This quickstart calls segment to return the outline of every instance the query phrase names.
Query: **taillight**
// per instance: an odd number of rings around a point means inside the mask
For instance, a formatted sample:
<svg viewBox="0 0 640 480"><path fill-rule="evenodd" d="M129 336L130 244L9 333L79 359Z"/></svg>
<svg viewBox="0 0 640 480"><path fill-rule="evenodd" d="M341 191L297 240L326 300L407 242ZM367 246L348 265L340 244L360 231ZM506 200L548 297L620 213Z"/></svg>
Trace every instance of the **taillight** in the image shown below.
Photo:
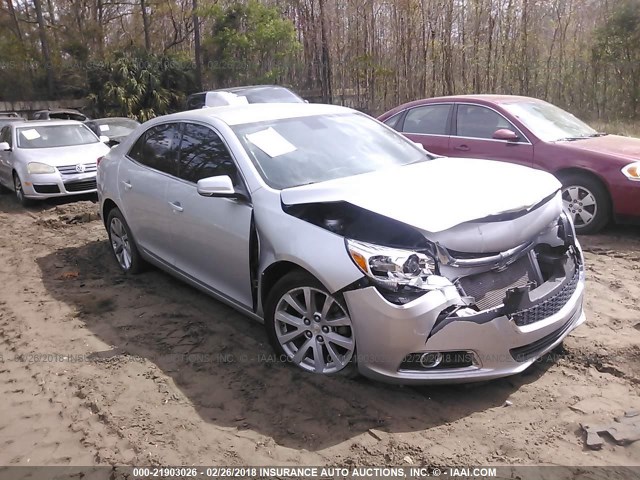
<svg viewBox="0 0 640 480"><path fill-rule="evenodd" d="M99 166L101 161L104 157L99 157L97 160L97 166Z"/></svg>

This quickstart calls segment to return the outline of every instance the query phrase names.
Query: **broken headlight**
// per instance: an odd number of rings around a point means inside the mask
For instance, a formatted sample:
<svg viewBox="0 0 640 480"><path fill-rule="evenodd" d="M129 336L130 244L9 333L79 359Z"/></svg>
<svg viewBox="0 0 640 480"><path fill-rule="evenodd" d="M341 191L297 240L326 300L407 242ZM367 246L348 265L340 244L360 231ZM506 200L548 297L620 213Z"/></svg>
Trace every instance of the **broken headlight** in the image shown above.
<svg viewBox="0 0 640 480"><path fill-rule="evenodd" d="M377 285L388 290L397 291L403 287L412 287L418 289L430 289L427 277L436 273L437 267L435 258L422 252L398 249L347 239L346 244L351 258L361 271Z"/></svg>

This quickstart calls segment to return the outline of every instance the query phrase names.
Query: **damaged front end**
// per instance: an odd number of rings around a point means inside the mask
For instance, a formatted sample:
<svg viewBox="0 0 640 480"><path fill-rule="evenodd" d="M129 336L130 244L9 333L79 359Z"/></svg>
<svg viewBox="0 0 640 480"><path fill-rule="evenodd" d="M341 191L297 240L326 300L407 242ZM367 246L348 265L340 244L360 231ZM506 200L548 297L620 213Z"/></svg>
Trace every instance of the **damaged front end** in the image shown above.
<svg viewBox="0 0 640 480"><path fill-rule="evenodd" d="M431 234L351 206L322 205L290 212L344 236L347 250L351 258L364 275L363 279L342 291L356 328L359 368L368 376L401 383L450 382L489 379L520 372L559 343L571 330L584 321L582 302L584 283L583 257L570 220L562 211L556 195L535 208L513 215L508 220L499 217L474 221L437 234ZM497 245L510 247L500 251L490 250Z"/></svg>

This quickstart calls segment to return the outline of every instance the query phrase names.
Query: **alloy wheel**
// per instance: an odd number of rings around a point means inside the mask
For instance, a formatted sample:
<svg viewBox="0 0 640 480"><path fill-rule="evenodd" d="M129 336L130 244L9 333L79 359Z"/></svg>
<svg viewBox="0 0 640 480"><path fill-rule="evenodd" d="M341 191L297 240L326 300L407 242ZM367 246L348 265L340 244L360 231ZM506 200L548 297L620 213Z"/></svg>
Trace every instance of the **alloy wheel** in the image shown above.
<svg viewBox="0 0 640 480"><path fill-rule="evenodd" d="M115 217L111 219L110 228L110 235L112 247L117 260L121 268L126 271L130 269L132 264L132 256L130 240L126 230L122 222L119 218Z"/></svg>
<svg viewBox="0 0 640 480"><path fill-rule="evenodd" d="M592 192L584 186L576 185L572 185L564 188L562 194L563 204L566 211L571 216L576 227L585 227L593 221L598 212L598 207L596 198Z"/></svg>
<svg viewBox="0 0 640 480"><path fill-rule="evenodd" d="M327 374L338 372L346 367L352 359L355 349L355 337L350 317L343 307L330 294L311 287L300 287L290 290L281 297L275 309L274 320L276 338L289 360L305 370L316 373Z"/></svg>
<svg viewBox="0 0 640 480"><path fill-rule="evenodd" d="M23 202L24 198L24 193L22 187L21 181L18 175L14 173L14 188L16 196L19 202Z"/></svg>

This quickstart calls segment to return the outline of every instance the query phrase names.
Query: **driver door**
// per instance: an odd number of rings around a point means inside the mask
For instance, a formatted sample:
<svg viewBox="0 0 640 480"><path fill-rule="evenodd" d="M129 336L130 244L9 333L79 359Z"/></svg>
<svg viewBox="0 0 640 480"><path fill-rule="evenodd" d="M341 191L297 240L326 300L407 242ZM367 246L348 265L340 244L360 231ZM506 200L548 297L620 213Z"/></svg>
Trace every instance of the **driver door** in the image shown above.
<svg viewBox="0 0 640 480"><path fill-rule="evenodd" d="M178 178L170 179L167 193L168 207L171 212L171 227L175 256L175 265L181 272L225 297L251 310L253 304L250 271L250 232L253 208L247 199L203 197L197 193L197 180L209 177L227 175L232 179L236 191L246 191L238 169L222 138L211 127L194 123L183 123L182 138L178 155Z"/></svg>
<svg viewBox="0 0 640 480"><path fill-rule="evenodd" d="M460 157L496 160L519 164L531 167L533 163L533 146L523 134L510 122L503 116L494 110L484 106L471 104L457 104L454 126L454 133L450 138L450 155L454 157ZM500 129L509 129L519 135L518 142L494 139L493 134Z"/></svg>

